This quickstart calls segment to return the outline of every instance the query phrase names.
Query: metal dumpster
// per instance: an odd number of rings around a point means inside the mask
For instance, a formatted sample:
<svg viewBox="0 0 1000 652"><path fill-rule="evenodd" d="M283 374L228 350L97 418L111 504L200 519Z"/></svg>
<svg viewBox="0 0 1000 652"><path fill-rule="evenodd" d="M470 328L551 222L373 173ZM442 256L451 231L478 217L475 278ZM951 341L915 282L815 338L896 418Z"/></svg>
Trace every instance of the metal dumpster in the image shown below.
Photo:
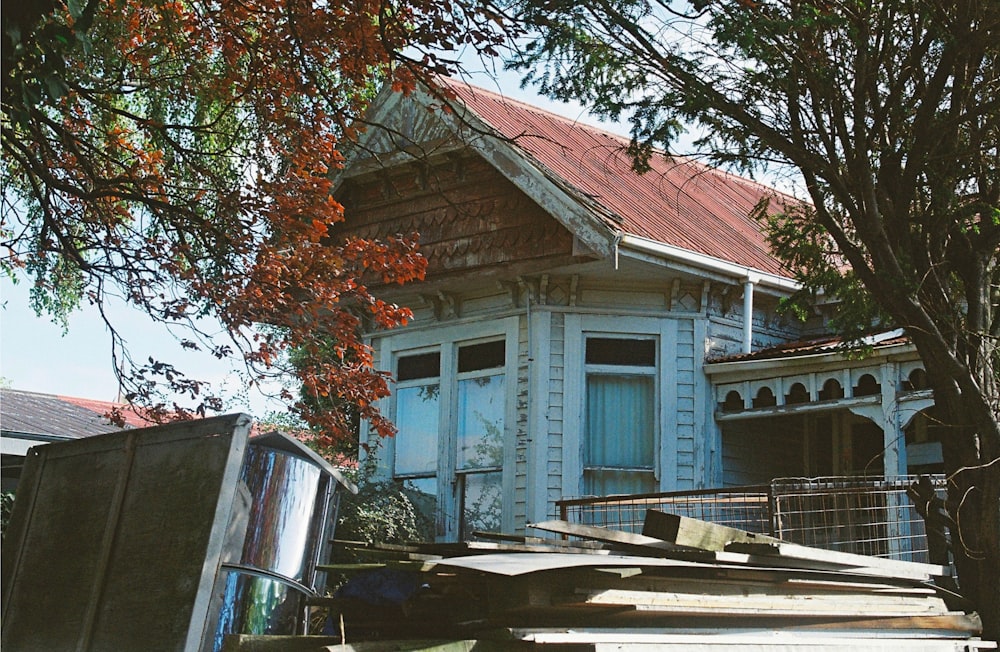
<svg viewBox="0 0 1000 652"><path fill-rule="evenodd" d="M334 523L338 487L353 488L336 470L296 440L278 433L250 438L252 419L246 415L231 415L48 444L30 449L3 548L1 648L20 651L213 650L226 633L295 633L302 624L301 600L319 587L316 569Z"/></svg>

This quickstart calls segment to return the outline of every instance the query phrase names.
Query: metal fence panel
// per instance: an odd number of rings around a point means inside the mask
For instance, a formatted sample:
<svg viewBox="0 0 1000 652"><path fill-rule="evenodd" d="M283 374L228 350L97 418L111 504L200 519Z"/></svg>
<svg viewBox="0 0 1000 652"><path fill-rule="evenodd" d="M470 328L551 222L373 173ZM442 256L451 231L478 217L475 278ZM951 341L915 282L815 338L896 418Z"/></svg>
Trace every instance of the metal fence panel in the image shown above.
<svg viewBox="0 0 1000 652"><path fill-rule="evenodd" d="M647 509L655 509L748 531L767 534L793 542L827 549L909 561L929 562L925 524L906 494L906 490L917 478L911 475L891 479L858 477L777 478L771 484L696 491L570 499L557 502L559 517L567 521L640 533ZM946 485L943 476L932 476L931 481L942 496Z"/></svg>
<svg viewBox="0 0 1000 652"><path fill-rule="evenodd" d="M793 542L833 550L917 562L929 562L925 523L906 494L906 490L917 478L905 476L892 479L853 477L815 478L811 479L784 478L772 480L773 511L772 520L774 536ZM944 477L938 476L931 479L940 493L944 491Z"/></svg>
<svg viewBox="0 0 1000 652"><path fill-rule="evenodd" d="M582 524L606 527L636 533L641 532L647 509L655 509L758 533L771 533L771 520L769 506L769 487L764 485L722 489L574 499L557 502L561 519Z"/></svg>

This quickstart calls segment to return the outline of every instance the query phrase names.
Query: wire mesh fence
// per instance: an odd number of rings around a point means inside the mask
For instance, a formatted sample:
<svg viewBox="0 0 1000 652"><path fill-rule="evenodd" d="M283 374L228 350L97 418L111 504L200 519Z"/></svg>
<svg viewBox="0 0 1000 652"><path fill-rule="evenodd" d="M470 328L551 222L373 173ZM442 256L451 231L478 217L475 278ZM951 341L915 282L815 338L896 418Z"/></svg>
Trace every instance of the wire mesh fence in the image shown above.
<svg viewBox="0 0 1000 652"><path fill-rule="evenodd" d="M917 478L907 477L890 479L849 477L843 478L793 479L775 479L771 485L774 509L771 516L773 535L796 543L845 552L912 561L928 562L928 549L925 523L906 494L906 490ZM943 496L945 478L937 477L932 480Z"/></svg>
<svg viewBox="0 0 1000 652"><path fill-rule="evenodd" d="M565 500L557 502L561 519L582 524L605 527L636 533L641 532L647 509L654 509L759 533L770 533L769 485L761 485L725 489L614 496Z"/></svg>
<svg viewBox="0 0 1000 652"><path fill-rule="evenodd" d="M909 476L890 479L853 477L801 478L778 478L769 484L695 491L569 499L557 502L561 519L576 523L606 527L637 533L641 531L647 509L654 509L744 530L778 537L788 541L832 550L911 561L928 562L928 547L924 521L906 494L906 490L917 478ZM943 476L932 476L931 481L939 494L943 495L945 485Z"/></svg>

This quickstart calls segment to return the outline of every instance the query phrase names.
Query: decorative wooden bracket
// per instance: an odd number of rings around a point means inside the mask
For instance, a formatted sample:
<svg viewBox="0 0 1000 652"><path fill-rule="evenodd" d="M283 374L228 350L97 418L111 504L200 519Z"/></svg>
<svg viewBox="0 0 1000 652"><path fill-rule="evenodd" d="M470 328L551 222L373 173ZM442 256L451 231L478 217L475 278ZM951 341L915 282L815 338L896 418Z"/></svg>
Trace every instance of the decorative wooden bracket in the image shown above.
<svg viewBox="0 0 1000 652"><path fill-rule="evenodd" d="M426 303L432 306L435 319L439 321L457 318L459 311L457 307L457 299L455 295L439 291L435 294L421 294L420 297Z"/></svg>

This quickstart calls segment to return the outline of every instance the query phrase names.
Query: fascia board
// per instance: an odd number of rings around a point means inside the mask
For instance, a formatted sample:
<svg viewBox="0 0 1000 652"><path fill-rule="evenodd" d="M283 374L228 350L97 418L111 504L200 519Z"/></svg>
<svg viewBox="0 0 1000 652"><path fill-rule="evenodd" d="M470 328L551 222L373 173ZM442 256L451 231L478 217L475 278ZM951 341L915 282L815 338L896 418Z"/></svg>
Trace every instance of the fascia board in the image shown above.
<svg viewBox="0 0 1000 652"><path fill-rule="evenodd" d="M470 128L463 123L468 123L474 127L475 136L465 141L469 147L478 153L500 173L570 231L581 242L592 251L606 258L614 254L619 235L616 230L609 227L591 210L586 207L581 200L553 181L550 175L504 138L493 134L493 129L481 121L472 111L468 109L468 114L460 118L447 115L446 120L452 122L458 136L462 138L462 130Z"/></svg>
<svg viewBox="0 0 1000 652"><path fill-rule="evenodd" d="M741 275L729 273L679 258L665 256L643 251L638 251L623 244L618 251L620 260L631 260L661 267L666 270L688 274L699 278L699 280L728 284L738 283L746 279L746 268L740 268L745 272ZM779 296L787 296L788 292L780 292Z"/></svg>
<svg viewBox="0 0 1000 652"><path fill-rule="evenodd" d="M621 237L620 245L622 253L633 252L637 255L650 255L663 260L686 265L694 269L718 275L729 281L750 281L759 286L778 291L782 294L789 294L802 288L801 284L789 278L762 271L756 269L647 238L626 234Z"/></svg>
<svg viewBox="0 0 1000 652"><path fill-rule="evenodd" d="M334 195L338 192L346 179L378 169L385 169L399 164L404 157L412 159L414 154L408 154L417 144L406 137L403 124L400 124L402 102L409 99L400 92L393 91L390 85L385 85L366 110L363 121L369 125L364 131L359 133L356 140L343 140L339 149L344 158L339 168L332 172ZM395 147L390 151L374 153L373 141L388 133Z"/></svg>
<svg viewBox="0 0 1000 652"><path fill-rule="evenodd" d="M54 442L69 440L74 438L65 436L4 431L0 436L0 453L6 455L25 456L30 448L36 446Z"/></svg>

